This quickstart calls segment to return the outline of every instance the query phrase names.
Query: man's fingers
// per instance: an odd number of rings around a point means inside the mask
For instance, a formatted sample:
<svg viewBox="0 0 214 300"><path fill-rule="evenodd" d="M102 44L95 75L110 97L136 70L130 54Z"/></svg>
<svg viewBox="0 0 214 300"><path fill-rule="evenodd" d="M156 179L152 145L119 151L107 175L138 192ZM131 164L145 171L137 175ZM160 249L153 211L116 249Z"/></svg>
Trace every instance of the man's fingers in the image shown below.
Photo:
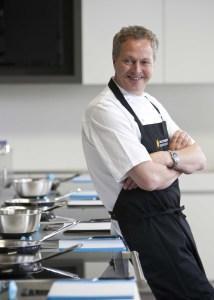
<svg viewBox="0 0 214 300"><path fill-rule="evenodd" d="M182 149L186 147L191 144L191 139L189 135L184 131L177 130L175 133L172 137L170 141L170 145L169 146L170 150L177 150Z"/></svg>
<svg viewBox="0 0 214 300"><path fill-rule="evenodd" d="M123 183L123 188L126 190L130 190L134 188L137 188L137 184L129 177L125 179Z"/></svg>

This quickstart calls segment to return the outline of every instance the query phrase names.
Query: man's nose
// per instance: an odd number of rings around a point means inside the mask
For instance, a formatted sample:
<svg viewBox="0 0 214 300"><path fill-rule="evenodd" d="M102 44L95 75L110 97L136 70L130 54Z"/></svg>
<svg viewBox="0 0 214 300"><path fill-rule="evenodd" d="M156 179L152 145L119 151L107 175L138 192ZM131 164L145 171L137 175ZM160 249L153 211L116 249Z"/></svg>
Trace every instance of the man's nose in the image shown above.
<svg viewBox="0 0 214 300"><path fill-rule="evenodd" d="M135 64L133 66L136 73L137 71L137 73L142 71L141 63L139 62L135 62Z"/></svg>

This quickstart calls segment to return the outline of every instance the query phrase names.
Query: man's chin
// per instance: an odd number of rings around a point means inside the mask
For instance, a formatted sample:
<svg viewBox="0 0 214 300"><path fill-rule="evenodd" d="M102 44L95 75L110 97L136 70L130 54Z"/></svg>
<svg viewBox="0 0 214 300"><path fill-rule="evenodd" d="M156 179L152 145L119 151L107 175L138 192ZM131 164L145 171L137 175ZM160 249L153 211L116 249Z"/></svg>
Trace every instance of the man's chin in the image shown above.
<svg viewBox="0 0 214 300"><path fill-rule="evenodd" d="M129 92L136 95L141 95L144 91L145 86L140 85L142 86L138 87L140 86L134 86L130 87L128 92Z"/></svg>

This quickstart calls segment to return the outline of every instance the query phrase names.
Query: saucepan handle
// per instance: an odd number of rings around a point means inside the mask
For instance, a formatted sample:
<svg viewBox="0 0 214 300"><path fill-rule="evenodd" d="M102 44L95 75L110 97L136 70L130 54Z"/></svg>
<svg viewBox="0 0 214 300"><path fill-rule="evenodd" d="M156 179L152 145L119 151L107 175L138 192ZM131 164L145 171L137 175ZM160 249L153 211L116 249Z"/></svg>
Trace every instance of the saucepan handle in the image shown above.
<svg viewBox="0 0 214 300"><path fill-rule="evenodd" d="M65 225L61 227L57 230L53 232L52 232L49 234L45 236L39 241L40 243L54 236L59 233L64 231L65 229L69 227L74 226L80 222L78 220L74 220L74 222L67 224L65 224Z"/></svg>
<svg viewBox="0 0 214 300"><path fill-rule="evenodd" d="M77 243L79 244L76 244L70 247L65 249L65 250L52 254L49 255L45 257L32 261L32 263L38 263L42 262L46 260L48 260L55 257L60 256L64 254L72 251L76 249L77 248L81 248L83 244L81 243Z"/></svg>
<svg viewBox="0 0 214 300"><path fill-rule="evenodd" d="M78 275L67 271L55 269L56 268L51 268L42 266L43 269L49 271L53 272L54 273L68 277L74 279L80 279L80 277Z"/></svg>

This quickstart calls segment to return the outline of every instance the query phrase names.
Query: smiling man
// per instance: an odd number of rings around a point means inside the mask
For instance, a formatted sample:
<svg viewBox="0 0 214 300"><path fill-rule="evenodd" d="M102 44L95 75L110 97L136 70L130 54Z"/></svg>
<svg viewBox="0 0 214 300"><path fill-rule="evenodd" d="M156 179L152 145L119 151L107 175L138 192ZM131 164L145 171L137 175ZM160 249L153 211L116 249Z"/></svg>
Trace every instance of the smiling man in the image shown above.
<svg viewBox="0 0 214 300"><path fill-rule="evenodd" d="M114 79L118 85L131 93L137 95L141 95L143 92L147 83L151 77L153 72L154 60L154 55L150 40L142 39L137 40L133 39L127 39L123 44L123 46L113 53L113 60L115 71L115 75ZM119 53L117 52L119 49ZM117 45L114 46L117 47Z"/></svg>
<svg viewBox="0 0 214 300"><path fill-rule="evenodd" d="M146 86L152 76L158 43L156 36L152 31L140 26L123 27L113 38L113 63L116 74L110 80L107 87L90 103L85 113L82 125L82 134L83 146L88 169L99 195L112 218L112 232L123 236L130 249L138 252L141 264L145 277L157 300L199 299L208 300L214 299L214 291L207 279L189 226L185 216L182 212L184 208L180 206L180 193L178 179L183 173L190 174L204 168L206 164L206 159L200 147L185 131L181 130L158 100L145 92Z"/></svg>

